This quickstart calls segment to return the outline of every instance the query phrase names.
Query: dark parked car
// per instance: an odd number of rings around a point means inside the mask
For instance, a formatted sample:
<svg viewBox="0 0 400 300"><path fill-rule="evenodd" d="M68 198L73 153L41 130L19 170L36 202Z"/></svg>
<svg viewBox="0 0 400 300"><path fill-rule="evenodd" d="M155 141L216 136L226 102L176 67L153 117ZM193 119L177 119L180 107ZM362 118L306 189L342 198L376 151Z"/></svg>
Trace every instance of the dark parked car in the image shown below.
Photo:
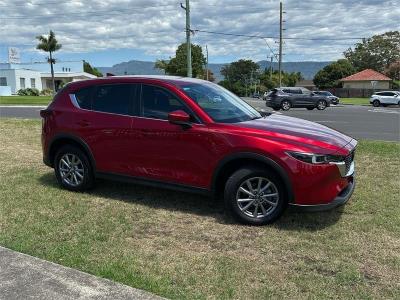
<svg viewBox="0 0 400 300"><path fill-rule="evenodd" d="M293 107L302 108L306 108L309 110L313 110L315 107L319 110L323 110L330 105L330 100L324 96L318 95L305 88L289 87L284 87L280 88L275 88L269 92L266 98L266 106L271 107L275 110L288 110Z"/></svg>
<svg viewBox="0 0 400 300"><path fill-rule="evenodd" d="M312 92L318 95L327 97L331 102L331 104L337 105L339 102L339 98L328 91L314 91Z"/></svg>
<svg viewBox="0 0 400 300"><path fill-rule="evenodd" d="M240 98L218 85L198 79L163 76L123 76L74 82L66 85L54 98L50 105L42 112L42 142L44 163L55 169L55 176L62 187L74 191L82 191L93 187L97 178L113 179L201 194L224 199L227 210L241 222L258 225L272 222L280 216L288 205L302 206L308 209L321 210L331 209L347 202L355 188L354 167L354 153L357 141L350 137L320 124L277 114L263 116Z"/></svg>

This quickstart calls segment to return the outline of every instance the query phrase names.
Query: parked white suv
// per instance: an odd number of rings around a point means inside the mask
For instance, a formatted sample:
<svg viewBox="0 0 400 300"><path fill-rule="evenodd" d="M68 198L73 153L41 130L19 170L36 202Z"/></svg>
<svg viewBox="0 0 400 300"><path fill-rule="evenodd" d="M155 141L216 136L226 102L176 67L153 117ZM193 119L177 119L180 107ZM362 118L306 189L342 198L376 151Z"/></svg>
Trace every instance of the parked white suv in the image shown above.
<svg viewBox="0 0 400 300"><path fill-rule="evenodd" d="M370 103L375 107L383 106L392 105L398 104L400 107L400 92L396 91L384 91L380 92L377 92L372 95L370 99Z"/></svg>

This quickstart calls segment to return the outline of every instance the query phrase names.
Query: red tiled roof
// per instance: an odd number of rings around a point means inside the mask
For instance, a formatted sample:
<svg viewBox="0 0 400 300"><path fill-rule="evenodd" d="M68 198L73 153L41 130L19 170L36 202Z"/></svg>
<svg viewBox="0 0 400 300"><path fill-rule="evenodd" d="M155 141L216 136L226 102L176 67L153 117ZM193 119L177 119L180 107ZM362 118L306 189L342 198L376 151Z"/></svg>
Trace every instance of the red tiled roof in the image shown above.
<svg viewBox="0 0 400 300"><path fill-rule="evenodd" d="M390 81L392 80L388 77L374 70L370 69L366 69L362 71L349 76L341 79L340 81Z"/></svg>

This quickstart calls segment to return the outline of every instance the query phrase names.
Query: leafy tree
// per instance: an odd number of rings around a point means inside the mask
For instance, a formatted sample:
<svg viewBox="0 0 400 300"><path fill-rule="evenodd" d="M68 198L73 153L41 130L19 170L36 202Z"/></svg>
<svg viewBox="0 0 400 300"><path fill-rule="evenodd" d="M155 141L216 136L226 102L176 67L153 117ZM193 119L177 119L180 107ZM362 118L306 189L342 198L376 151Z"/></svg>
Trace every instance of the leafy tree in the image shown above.
<svg viewBox="0 0 400 300"><path fill-rule="evenodd" d="M251 84L254 84L254 80L258 79L259 73L259 65L251 60L240 59L240 60L231 63L226 65L221 69L221 73L224 77L224 80L220 84L234 93L241 96L248 95L251 89Z"/></svg>
<svg viewBox="0 0 400 300"><path fill-rule="evenodd" d="M394 62L390 64L388 68L385 69L385 75L392 79L395 80L399 81L400 79L400 60L395 62Z"/></svg>
<svg viewBox="0 0 400 300"><path fill-rule="evenodd" d="M266 88L264 89L271 89L279 86L279 71L277 70L273 71L272 74L272 78L271 75L270 69L266 69L263 74L260 75L261 84ZM282 71L282 85L292 87L290 86L295 86L297 82L303 78L300 72L294 72L290 73Z"/></svg>
<svg viewBox="0 0 400 300"><path fill-rule="evenodd" d="M166 70L168 66L169 61L165 60L156 60L154 68L157 69L165 70L164 71L165 75L166 74Z"/></svg>
<svg viewBox="0 0 400 300"><path fill-rule="evenodd" d="M208 74L208 81L213 82L215 81L214 73L209 69L205 70L204 71L203 79L207 79L207 72Z"/></svg>
<svg viewBox="0 0 400 300"><path fill-rule="evenodd" d="M98 77L102 77L103 76L101 72L96 68L91 66L88 62L84 61L84 72L94 75Z"/></svg>
<svg viewBox="0 0 400 300"><path fill-rule="evenodd" d="M340 83L339 80L343 78L352 75L357 71L355 69L349 61L345 59L341 59L326 66L322 70L318 71L313 80L314 84L319 88L324 89L322 88L327 88L340 87Z"/></svg>
<svg viewBox="0 0 400 300"><path fill-rule="evenodd" d="M383 72L387 68L394 62L400 60L400 31L390 31L383 34L373 36L367 39L363 39L362 42L355 45L354 49L350 48L344 52L344 55L356 69L356 71L360 71L369 68L373 69L379 72Z"/></svg>
<svg viewBox="0 0 400 300"><path fill-rule="evenodd" d="M187 76L187 54L186 43L182 43L184 44L179 45L176 51L175 57L171 58L169 61L163 60L158 60L155 65L156 68L163 69L166 74L170 75ZM191 44L192 66L192 71L193 77L198 77L204 74L203 66L205 65L206 60L202 52L201 46L197 45Z"/></svg>
<svg viewBox="0 0 400 300"><path fill-rule="evenodd" d="M49 35L46 37L42 35L35 37L38 39L39 43L36 48L39 50L46 51L44 52L49 52L48 62L50 63L52 80L53 92L55 92L55 88L54 71L53 65L55 62L55 60L52 55L53 53L54 52L60 49L61 49L62 45L58 43L57 38L56 40L55 33L51 30L50 29Z"/></svg>

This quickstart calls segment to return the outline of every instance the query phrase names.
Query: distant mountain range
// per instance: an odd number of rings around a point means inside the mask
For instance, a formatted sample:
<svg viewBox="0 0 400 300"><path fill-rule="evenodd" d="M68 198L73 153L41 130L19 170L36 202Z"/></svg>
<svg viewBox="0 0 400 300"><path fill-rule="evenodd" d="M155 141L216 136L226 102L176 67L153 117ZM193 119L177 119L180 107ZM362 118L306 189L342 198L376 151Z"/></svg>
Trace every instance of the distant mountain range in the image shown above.
<svg viewBox="0 0 400 300"><path fill-rule="evenodd" d="M111 67L97 67L98 70L104 74L111 73L115 75L159 75L164 74L162 70L156 69L154 66L155 62L145 61L131 60L131 61L119 63ZM301 72L302 76L306 79L312 79L316 73L331 62L327 61L318 62L312 61L304 61L300 62L283 62L282 65L283 70L287 72ZM220 72L221 68L227 64L209 64L209 69L213 72L217 82L224 79ZM268 61L259 61L260 69L268 68L272 63ZM278 63L274 62L272 64L273 69L278 69Z"/></svg>

